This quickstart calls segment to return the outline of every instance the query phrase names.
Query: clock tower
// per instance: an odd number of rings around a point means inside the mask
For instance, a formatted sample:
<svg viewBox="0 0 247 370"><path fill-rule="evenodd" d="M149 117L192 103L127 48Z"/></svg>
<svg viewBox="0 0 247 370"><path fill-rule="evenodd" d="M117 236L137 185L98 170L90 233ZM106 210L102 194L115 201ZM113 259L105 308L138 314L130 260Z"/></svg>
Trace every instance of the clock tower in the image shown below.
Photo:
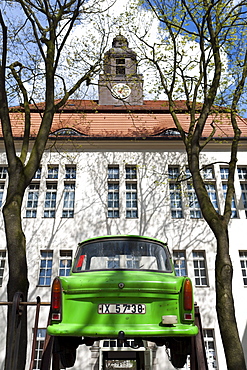
<svg viewBox="0 0 247 370"><path fill-rule="evenodd" d="M141 74L137 74L137 66L136 53L128 47L128 41L124 36L120 34L113 39L112 48L105 53L103 64L103 74L100 75L99 82L99 105L142 105L143 103L143 78Z"/></svg>

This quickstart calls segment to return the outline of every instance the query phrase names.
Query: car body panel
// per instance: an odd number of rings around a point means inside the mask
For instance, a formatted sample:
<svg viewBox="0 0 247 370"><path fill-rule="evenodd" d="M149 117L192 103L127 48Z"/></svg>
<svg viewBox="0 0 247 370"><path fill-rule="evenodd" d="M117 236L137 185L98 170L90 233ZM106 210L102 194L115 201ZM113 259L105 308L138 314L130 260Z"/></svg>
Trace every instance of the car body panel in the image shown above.
<svg viewBox="0 0 247 370"><path fill-rule="evenodd" d="M48 328L48 334L56 336L77 336L97 338L117 338L121 330L129 338L139 337L143 339L153 337L189 337L197 334L198 330L194 323L194 307L189 311L185 311L183 307L183 295L184 283L187 278L175 276L174 270L167 272L140 270L113 269L115 270L103 270L76 272L71 272L70 277L59 277L62 288L62 300L61 321L52 321ZM130 305L135 313L98 313L98 308L100 304ZM162 324L162 316L176 316L178 322L172 325ZM145 305L145 313L136 313L136 305ZM190 320L185 320L184 314L191 313ZM138 237L124 237L133 240Z"/></svg>

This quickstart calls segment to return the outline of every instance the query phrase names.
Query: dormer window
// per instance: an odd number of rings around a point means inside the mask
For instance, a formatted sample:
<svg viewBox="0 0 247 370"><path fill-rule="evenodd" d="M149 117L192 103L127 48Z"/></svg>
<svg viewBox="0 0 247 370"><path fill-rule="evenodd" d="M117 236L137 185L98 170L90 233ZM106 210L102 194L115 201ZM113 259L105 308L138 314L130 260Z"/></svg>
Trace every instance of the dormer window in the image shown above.
<svg viewBox="0 0 247 370"><path fill-rule="evenodd" d="M120 59L116 59L116 75L125 75L125 59L123 58L118 58Z"/></svg>

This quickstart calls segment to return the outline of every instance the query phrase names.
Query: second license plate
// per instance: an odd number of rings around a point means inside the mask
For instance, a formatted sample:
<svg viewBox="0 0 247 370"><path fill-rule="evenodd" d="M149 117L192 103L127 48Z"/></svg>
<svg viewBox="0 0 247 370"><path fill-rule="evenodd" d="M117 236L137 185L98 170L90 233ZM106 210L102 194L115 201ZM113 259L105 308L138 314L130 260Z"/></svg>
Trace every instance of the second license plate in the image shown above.
<svg viewBox="0 0 247 370"><path fill-rule="evenodd" d="M98 313L101 314L145 314L146 310L146 308L145 304L99 304L98 307Z"/></svg>

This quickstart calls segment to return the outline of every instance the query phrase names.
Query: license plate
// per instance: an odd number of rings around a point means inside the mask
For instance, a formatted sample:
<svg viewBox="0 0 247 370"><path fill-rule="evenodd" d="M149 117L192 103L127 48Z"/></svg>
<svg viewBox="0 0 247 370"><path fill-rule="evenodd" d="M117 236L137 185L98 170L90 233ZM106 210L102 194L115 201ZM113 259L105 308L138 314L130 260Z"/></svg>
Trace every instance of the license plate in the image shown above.
<svg viewBox="0 0 247 370"><path fill-rule="evenodd" d="M146 308L145 304L99 304L98 307L98 313L101 314L145 314L146 310Z"/></svg>

